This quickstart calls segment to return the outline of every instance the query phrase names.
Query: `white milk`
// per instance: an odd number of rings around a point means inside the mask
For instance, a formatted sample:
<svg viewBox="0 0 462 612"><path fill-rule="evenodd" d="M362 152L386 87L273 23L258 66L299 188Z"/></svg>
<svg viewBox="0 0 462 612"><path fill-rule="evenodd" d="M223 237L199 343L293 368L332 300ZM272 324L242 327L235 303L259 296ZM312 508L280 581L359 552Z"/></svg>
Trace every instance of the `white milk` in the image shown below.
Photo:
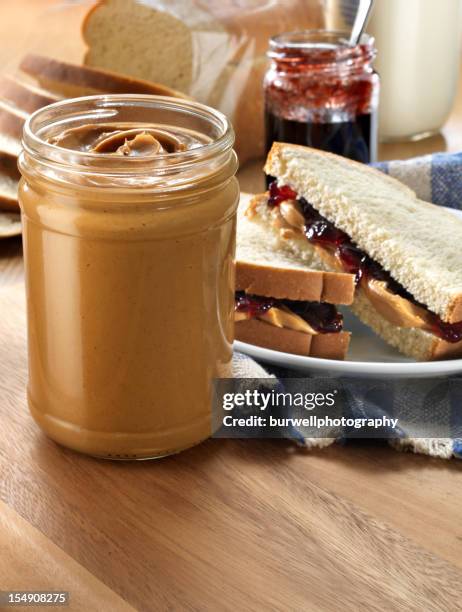
<svg viewBox="0 0 462 612"><path fill-rule="evenodd" d="M381 77L381 89L379 113L379 132L382 140L419 138L439 130L447 119L453 104L459 76L460 46L460 36L462 16L462 0L376 0L367 31L375 37L378 53L375 66Z"/></svg>

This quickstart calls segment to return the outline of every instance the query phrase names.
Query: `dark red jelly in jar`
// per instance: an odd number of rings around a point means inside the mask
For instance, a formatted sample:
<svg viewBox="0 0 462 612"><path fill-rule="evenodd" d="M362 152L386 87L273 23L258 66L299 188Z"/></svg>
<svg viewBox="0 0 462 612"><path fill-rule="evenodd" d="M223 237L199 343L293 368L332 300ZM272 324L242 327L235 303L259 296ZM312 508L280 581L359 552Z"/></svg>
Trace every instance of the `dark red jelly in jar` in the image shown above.
<svg viewBox="0 0 462 612"><path fill-rule="evenodd" d="M377 145L377 111L379 87L379 78L372 66L375 55L374 39L364 33L359 44L353 47L347 44L344 33L337 31L308 30L308 31L285 33L270 40L269 56L272 61L264 80L266 145L267 153L274 141L305 145L335 153L360 162L367 163L375 161Z"/></svg>

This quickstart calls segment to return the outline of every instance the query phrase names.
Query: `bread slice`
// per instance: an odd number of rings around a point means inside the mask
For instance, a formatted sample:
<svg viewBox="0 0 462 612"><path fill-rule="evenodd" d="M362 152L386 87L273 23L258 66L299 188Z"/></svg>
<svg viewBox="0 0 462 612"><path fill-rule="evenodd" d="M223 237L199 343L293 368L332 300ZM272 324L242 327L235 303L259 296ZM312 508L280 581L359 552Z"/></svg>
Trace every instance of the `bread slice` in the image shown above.
<svg viewBox="0 0 462 612"><path fill-rule="evenodd" d="M376 333L391 345L404 354L419 361L424 361L462 356L462 342L454 343L449 343L421 329L407 328L400 328L390 323L375 310L361 289L357 289L354 301L350 308L358 317ZM334 270L305 237L301 235L294 235L287 237L271 224L270 210L267 205L268 196L264 194L255 197L251 202L248 211L248 216L251 222L262 232L266 234L266 241L270 248L279 251L289 250L297 260L314 269L327 270Z"/></svg>
<svg viewBox="0 0 462 612"><path fill-rule="evenodd" d="M89 48L85 57L85 64L111 69L116 66L128 74L164 83L193 95L192 88L206 81L217 82L224 67L239 66L244 62L263 59L267 51L269 38L278 32L292 31L300 27L321 28L324 22L322 7L305 0L286 0L282 2L203 0L140 1L136 0L101 0L90 8L82 24L82 35Z"/></svg>
<svg viewBox="0 0 462 612"><path fill-rule="evenodd" d="M301 301L321 301L333 304L352 304L354 297L355 287L354 278L352 274L314 270L302 262L292 253L286 250L276 250L268 243L267 234L264 229L250 222L245 214L245 208L240 206L238 212L236 263L236 290L261 296Z"/></svg>
<svg viewBox="0 0 462 612"><path fill-rule="evenodd" d="M326 218L348 234L358 246L379 263L419 301L447 322L452 323L462 320L462 260L459 249L455 245L462 244L462 220L443 208L417 199L413 191L394 179L370 167L338 156L302 146L275 143L270 151L265 167L265 172L278 178L279 184L287 184L308 201Z"/></svg>
<svg viewBox="0 0 462 612"><path fill-rule="evenodd" d="M258 319L250 319L242 321L235 322L235 335L237 340L278 351L292 354L338 360L344 359L348 349L350 338L350 333L343 331L337 333L313 335L303 333L289 329L276 327Z"/></svg>
<svg viewBox="0 0 462 612"><path fill-rule="evenodd" d="M24 124L29 114L42 107L58 100L59 98L6 75L0 77L0 173L0 208L18 209L16 194L12 197L17 190L17 180L19 180L19 172L17 168L17 159L21 151L21 141ZM5 169L7 174L4 178Z"/></svg>
<svg viewBox="0 0 462 612"><path fill-rule="evenodd" d="M140 94L160 95L187 98L184 94L162 85L129 77L115 72L98 69L65 62L36 54L27 54L20 63L20 70L32 77L39 83L41 87L58 95L69 98L103 93Z"/></svg>
<svg viewBox="0 0 462 612"><path fill-rule="evenodd" d="M17 158L21 151L21 142L19 138L9 136L9 135L0 133L0 159L6 159L10 161L10 163L17 163ZM0 116L1 114L1 108L0 110Z"/></svg>
<svg viewBox="0 0 462 612"><path fill-rule="evenodd" d="M462 342L452 343L447 342L424 330L413 328L400 328L390 323L374 309L362 291L358 290L356 297L351 309L359 318L384 340L404 354L419 361L426 361L453 358L462 356Z"/></svg>
<svg viewBox="0 0 462 612"><path fill-rule="evenodd" d="M17 192L18 188L19 173L14 158L2 158L0 155L0 210L7 211L11 211L15 212L19 211L18 196Z"/></svg>
<svg viewBox="0 0 462 612"><path fill-rule="evenodd" d="M235 146L241 165L250 159L264 155L263 90L262 83L267 64L268 41L275 33L293 31L302 27L315 29L325 27L321 1L289 0L274 2L258 0L244 2L216 0L172 0L160 2L132 0L101 0L90 8L82 24L82 34L88 48L84 61L86 65L111 70L118 70L132 76L161 83L186 93L200 102L218 109L230 118L236 133Z"/></svg>
<svg viewBox="0 0 462 612"><path fill-rule="evenodd" d="M205 22L204 13L191 3L188 9L179 7L180 15L177 17L166 10L131 0L103 0L90 9L82 23L82 33L88 48L85 58L85 64L110 70L117 66L121 71L139 78L158 81L178 90L189 92L194 78L194 40L191 28L186 24L188 15L194 20L194 13Z"/></svg>
<svg viewBox="0 0 462 612"><path fill-rule="evenodd" d="M21 235L21 221L20 214L16 212L0 212L0 238L8 238Z"/></svg>
<svg viewBox="0 0 462 612"><path fill-rule="evenodd" d="M17 168L17 159L22 149L21 142L24 124L29 114L41 108L58 100L59 98L9 76L3 75L0 80L0 205L2 209L18 208L16 195L19 172ZM4 176L6 170L6 179Z"/></svg>
<svg viewBox="0 0 462 612"><path fill-rule="evenodd" d="M261 227L249 221L246 215L247 203L238 208L236 265L236 290L263 297L285 300L318 302L322 301L333 304L351 304L355 292L354 276L350 274L312 270L289 251L273 249L268 243L266 231ZM309 355L333 359L344 359L349 344L350 334L344 331L333 333L315 335L276 326L255 318L236 322L235 332L237 340L280 351L307 356Z"/></svg>
<svg viewBox="0 0 462 612"><path fill-rule="evenodd" d="M7 137L5 141L11 143L14 141L19 142L21 141L24 124L29 114L9 105L5 102L0 100L0 134Z"/></svg>
<svg viewBox="0 0 462 612"><path fill-rule="evenodd" d="M27 83L19 81L13 77L5 75L0 76L0 97L12 106L25 112L31 113L43 107L59 100L60 97L35 87Z"/></svg>

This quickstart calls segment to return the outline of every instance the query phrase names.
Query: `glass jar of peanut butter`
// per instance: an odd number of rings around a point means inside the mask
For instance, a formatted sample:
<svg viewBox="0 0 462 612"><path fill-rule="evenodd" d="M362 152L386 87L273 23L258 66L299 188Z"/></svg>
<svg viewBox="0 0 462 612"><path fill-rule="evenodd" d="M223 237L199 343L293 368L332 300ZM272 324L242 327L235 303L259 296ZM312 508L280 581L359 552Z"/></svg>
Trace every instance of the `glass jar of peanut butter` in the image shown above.
<svg viewBox="0 0 462 612"><path fill-rule="evenodd" d="M20 166L22 177L19 194L22 211L27 294L29 367L28 400L32 415L41 428L58 443L89 455L115 459L141 459L165 456L197 444L211 435L211 401L213 378L230 376L233 332L235 220L239 191L235 173L237 168L232 127L221 113L191 101L156 96L108 95L62 101L38 111L26 122Z"/></svg>

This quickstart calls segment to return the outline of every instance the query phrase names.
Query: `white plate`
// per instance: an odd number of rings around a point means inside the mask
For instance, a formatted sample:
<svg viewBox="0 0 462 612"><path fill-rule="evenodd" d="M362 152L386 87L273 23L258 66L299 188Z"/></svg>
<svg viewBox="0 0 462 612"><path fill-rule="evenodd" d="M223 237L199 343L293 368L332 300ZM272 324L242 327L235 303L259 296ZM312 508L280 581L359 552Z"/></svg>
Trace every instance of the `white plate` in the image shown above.
<svg viewBox="0 0 462 612"><path fill-rule="evenodd" d="M416 362L402 355L382 340L368 327L363 324L351 313L346 309L342 309L345 321L344 329L352 332L350 347L345 361L333 360L301 356L280 352L237 341L233 344L236 350L247 354L260 361L308 373L312 372L318 375L331 375L377 377L430 377L462 373L462 359L457 359L427 362ZM462 218L462 211L450 210Z"/></svg>

